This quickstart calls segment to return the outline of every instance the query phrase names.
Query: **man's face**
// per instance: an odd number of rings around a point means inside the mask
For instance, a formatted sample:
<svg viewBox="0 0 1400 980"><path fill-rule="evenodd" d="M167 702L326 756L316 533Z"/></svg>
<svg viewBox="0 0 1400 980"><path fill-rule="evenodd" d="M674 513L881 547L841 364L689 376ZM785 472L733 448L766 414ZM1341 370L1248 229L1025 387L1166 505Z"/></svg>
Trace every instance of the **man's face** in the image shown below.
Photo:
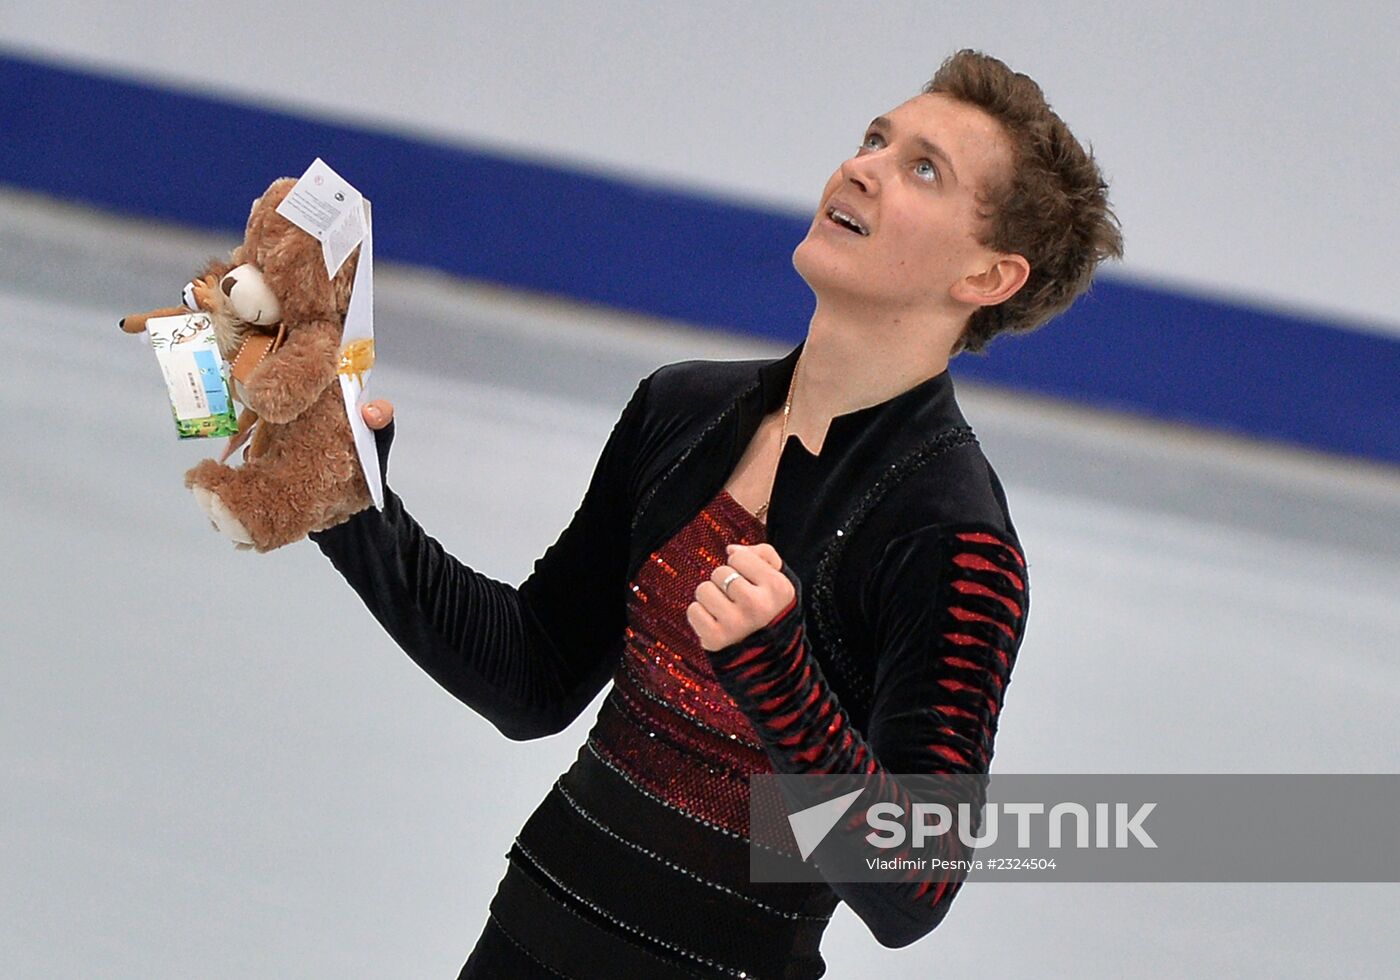
<svg viewBox="0 0 1400 980"><path fill-rule="evenodd" d="M999 123L981 110L944 95L918 95L877 119L868 129L859 148L828 180L807 236L794 252L793 265L819 296L840 294L891 308L925 310L950 308L949 288L965 276L985 270L995 253L978 244L974 235L983 225L975 197L1011 171L1011 145ZM834 206L863 225L866 235L850 229L828 214Z"/></svg>

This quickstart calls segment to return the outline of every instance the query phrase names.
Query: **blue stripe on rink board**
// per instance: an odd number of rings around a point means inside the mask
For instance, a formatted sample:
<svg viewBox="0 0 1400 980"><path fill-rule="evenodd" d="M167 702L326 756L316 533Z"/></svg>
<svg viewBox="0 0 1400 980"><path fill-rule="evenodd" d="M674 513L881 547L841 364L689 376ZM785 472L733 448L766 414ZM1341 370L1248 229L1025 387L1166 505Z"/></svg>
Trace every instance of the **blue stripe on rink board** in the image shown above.
<svg viewBox="0 0 1400 980"><path fill-rule="evenodd" d="M573 171L459 146L292 115L0 53L0 182L102 207L240 234L251 200L277 176L297 175L318 155L375 201L377 257L651 315L794 342L803 335L812 305L810 293L790 265L809 220L658 186ZM1026 337L994 341L987 356L965 355L954 361L954 375L1080 402L1400 464L1400 339L1199 297L1108 275L1063 318Z"/></svg>

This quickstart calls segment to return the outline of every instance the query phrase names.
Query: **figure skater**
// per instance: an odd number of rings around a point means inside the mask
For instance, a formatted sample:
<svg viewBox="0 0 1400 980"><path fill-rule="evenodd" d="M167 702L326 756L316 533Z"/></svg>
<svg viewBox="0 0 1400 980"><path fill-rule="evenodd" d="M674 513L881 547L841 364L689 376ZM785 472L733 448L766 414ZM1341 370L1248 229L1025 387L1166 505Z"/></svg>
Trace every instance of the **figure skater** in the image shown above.
<svg viewBox="0 0 1400 980"><path fill-rule="evenodd" d="M765 772L866 774L987 773L1005 692L1028 619L1029 571L1001 485L958 406L947 364L957 353L981 351L997 334L1027 332L1071 306L1103 259L1122 256L1122 242L1100 170L1030 80L993 58L967 49L948 58L921 93L875 118L827 183L793 263L816 297L805 340L777 360L687 361L662 366L640 382L610 434L576 515L518 588L490 579L453 557L412 519L398 495L313 538L393 638L439 683L515 741L559 733L611 682L587 741L514 840L490 913L459 978L816 978L826 971L819 944L836 905L844 900L885 947L910 945L943 921L961 881L766 883L749 881L749 777ZM393 406L381 400L365 407L387 472Z"/></svg>

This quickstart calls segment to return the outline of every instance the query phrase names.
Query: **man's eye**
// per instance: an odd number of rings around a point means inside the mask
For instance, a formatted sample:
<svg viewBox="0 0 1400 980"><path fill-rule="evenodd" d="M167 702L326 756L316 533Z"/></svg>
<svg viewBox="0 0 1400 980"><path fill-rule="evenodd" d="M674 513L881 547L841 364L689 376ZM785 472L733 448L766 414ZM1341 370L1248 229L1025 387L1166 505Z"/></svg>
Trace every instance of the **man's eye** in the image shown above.
<svg viewBox="0 0 1400 980"><path fill-rule="evenodd" d="M918 161L917 168L926 168L923 173L933 180L938 180L938 172L936 167L930 160L925 159Z"/></svg>
<svg viewBox="0 0 1400 980"><path fill-rule="evenodd" d="M861 149L873 149L879 147L873 147L870 145L872 140L878 140L883 142L883 138L877 133L872 132L866 135L861 145Z"/></svg>

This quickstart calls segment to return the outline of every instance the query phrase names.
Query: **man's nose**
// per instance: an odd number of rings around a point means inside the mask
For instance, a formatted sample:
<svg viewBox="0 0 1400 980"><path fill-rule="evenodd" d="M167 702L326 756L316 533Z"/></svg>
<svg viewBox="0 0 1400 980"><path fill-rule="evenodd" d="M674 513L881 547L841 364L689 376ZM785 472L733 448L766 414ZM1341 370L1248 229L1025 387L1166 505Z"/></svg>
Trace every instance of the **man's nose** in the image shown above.
<svg viewBox="0 0 1400 980"><path fill-rule="evenodd" d="M840 167L843 182L855 185L862 193L873 193L878 189L879 181L873 167L869 162L870 156L848 158Z"/></svg>

